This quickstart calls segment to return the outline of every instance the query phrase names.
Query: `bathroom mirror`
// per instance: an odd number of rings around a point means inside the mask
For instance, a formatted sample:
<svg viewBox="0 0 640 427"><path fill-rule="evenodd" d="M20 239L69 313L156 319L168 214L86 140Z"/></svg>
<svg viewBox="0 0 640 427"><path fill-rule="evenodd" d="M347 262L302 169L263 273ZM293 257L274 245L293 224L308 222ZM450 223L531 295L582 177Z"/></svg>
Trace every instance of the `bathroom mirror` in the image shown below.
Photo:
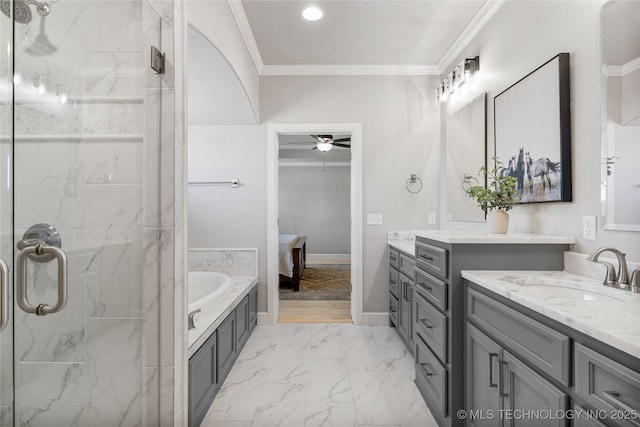
<svg viewBox="0 0 640 427"><path fill-rule="evenodd" d="M605 4L601 9L602 111L601 187L601 212L603 228L613 230L640 231L640 141L640 2L635 1L613 0Z"/></svg>
<svg viewBox="0 0 640 427"><path fill-rule="evenodd" d="M478 173L481 166L486 166L486 93L483 93L447 119L446 124L446 195L447 217L448 221L485 222L484 212L479 208L474 200L468 198L464 189L475 185L485 185L484 178Z"/></svg>

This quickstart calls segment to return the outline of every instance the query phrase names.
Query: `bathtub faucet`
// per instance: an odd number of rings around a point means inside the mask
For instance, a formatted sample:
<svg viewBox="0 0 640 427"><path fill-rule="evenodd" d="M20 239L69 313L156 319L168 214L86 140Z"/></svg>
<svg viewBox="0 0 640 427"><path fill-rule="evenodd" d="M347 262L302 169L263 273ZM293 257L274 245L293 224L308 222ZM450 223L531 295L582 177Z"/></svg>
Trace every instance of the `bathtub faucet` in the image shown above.
<svg viewBox="0 0 640 427"><path fill-rule="evenodd" d="M189 312L188 319L188 329L191 330L191 329L195 329L194 317L197 313L201 312L201 309L197 309L190 313Z"/></svg>

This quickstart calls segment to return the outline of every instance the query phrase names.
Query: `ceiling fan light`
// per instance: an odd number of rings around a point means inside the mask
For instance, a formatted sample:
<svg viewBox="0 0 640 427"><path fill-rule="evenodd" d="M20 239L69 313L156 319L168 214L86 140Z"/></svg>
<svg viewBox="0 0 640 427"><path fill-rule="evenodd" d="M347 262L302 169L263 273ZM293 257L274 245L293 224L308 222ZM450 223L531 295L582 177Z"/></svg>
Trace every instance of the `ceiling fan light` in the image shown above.
<svg viewBox="0 0 640 427"><path fill-rule="evenodd" d="M313 6L312 6L305 8L302 13L302 16L307 20L312 21L316 21L322 18L323 14L323 11L317 7Z"/></svg>
<svg viewBox="0 0 640 427"><path fill-rule="evenodd" d="M332 148L332 144L328 143L318 143L317 145L317 149L322 152L326 152L331 150Z"/></svg>

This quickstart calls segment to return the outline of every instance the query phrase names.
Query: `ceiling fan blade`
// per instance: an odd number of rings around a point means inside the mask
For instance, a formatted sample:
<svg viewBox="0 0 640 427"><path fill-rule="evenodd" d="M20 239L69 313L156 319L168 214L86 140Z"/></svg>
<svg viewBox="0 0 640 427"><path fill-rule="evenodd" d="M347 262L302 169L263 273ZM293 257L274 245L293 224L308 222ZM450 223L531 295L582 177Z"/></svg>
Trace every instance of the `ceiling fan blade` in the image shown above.
<svg viewBox="0 0 640 427"><path fill-rule="evenodd" d="M278 144L280 145L293 145L310 144L317 144L317 142L313 141L300 141L298 142L288 142Z"/></svg>
<svg viewBox="0 0 640 427"><path fill-rule="evenodd" d="M344 148L351 148L351 146L346 144L337 143L334 141L331 145Z"/></svg>
<svg viewBox="0 0 640 427"><path fill-rule="evenodd" d="M344 138L334 139L333 142L350 142L351 140L351 138L349 137Z"/></svg>
<svg viewBox="0 0 640 427"><path fill-rule="evenodd" d="M317 150L318 149L317 146L318 145L314 146L314 147L310 149L313 150Z"/></svg>
<svg viewBox="0 0 640 427"><path fill-rule="evenodd" d="M318 142L323 142L321 136L322 135L309 135L313 138Z"/></svg>

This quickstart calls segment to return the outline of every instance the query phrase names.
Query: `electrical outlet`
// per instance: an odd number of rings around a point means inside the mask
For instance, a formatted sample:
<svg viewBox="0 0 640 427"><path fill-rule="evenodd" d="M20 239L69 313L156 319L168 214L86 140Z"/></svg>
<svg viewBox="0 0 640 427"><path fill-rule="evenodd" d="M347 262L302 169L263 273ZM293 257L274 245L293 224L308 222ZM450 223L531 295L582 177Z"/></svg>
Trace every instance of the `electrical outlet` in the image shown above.
<svg viewBox="0 0 640 427"><path fill-rule="evenodd" d="M436 223L436 213L429 213L428 216L428 224L431 225L435 225Z"/></svg>
<svg viewBox="0 0 640 427"><path fill-rule="evenodd" d="M583 240L596 240L597 228L597 216L583 216Z"/></svg>
<svg viewBox="0 0 640 427"><path fill-rule="evenodd" d="M383 214L367 214L367 225L383 225Z"/></svg>

